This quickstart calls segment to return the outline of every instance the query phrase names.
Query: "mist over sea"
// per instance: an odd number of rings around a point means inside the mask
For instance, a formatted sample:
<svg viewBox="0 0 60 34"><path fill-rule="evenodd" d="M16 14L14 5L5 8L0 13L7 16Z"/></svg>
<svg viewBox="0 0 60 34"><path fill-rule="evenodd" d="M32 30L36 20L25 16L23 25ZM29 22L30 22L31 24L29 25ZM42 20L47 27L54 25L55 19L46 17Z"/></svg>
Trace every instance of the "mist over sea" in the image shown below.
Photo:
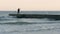
<svg viewBox="0 0 60 34"><path fill-rule="evenodd" d="M43 18L39 19L35 18L18 18L11 16L7 15L10 14L14 14L18 12L14 11L0 11L0 34L60 34L60 20L55 20L47 18ZM21 11L21 14L55 14L60 15L60 11Z"/></svg>

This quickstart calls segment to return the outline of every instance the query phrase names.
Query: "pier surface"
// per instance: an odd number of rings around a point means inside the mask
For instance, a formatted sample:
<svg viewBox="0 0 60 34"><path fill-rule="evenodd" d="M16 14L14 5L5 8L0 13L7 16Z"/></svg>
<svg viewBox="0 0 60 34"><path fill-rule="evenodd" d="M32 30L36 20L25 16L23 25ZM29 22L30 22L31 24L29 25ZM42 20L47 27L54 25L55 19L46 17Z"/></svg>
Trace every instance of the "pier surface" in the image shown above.
<svg viewBox="0 0 60 34"><path fill-rule="evenodd" d="M48 18L53 19L60 20L60 15L56 15L46 14L9 14L9 16L16 16L18 18Z"/></svg>

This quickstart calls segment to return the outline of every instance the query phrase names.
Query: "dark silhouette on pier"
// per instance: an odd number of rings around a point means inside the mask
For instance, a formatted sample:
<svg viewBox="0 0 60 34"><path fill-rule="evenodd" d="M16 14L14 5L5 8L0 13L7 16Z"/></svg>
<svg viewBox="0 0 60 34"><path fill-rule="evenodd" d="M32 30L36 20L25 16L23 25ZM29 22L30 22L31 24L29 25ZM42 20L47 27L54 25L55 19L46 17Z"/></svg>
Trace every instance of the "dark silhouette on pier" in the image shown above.
<svg viewBox="0 0 60 34"><path fill-rule="evenodd" d="M17 14L19 14L20 10L20 8L18 8L17 12L18 10Z"/></svg>

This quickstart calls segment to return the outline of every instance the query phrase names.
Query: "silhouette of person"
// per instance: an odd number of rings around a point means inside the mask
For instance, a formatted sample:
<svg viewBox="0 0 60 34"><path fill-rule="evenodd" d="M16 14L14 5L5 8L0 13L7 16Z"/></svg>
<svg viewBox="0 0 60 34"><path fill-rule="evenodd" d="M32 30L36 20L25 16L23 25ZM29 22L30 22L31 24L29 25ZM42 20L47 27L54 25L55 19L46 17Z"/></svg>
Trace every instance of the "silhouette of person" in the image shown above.
<svg viewBox="0 0 60 34"><path fill-rule="evenodd" d="M20 10L18 7L18 12L17 12L19 15Z"/></svg>

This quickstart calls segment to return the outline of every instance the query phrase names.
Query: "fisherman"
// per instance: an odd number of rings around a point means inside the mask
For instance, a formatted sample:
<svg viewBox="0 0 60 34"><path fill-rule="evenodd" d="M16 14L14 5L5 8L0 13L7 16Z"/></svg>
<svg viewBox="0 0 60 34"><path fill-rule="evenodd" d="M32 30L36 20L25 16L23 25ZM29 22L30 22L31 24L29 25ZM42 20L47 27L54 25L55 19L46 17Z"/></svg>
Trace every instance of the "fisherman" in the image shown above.
<svg viewBox="0 0 60 34"><path fill-rule="evenodd" d="M20 8L18 8L18 13L17 11L18 15L20 11Z"/></svg>

